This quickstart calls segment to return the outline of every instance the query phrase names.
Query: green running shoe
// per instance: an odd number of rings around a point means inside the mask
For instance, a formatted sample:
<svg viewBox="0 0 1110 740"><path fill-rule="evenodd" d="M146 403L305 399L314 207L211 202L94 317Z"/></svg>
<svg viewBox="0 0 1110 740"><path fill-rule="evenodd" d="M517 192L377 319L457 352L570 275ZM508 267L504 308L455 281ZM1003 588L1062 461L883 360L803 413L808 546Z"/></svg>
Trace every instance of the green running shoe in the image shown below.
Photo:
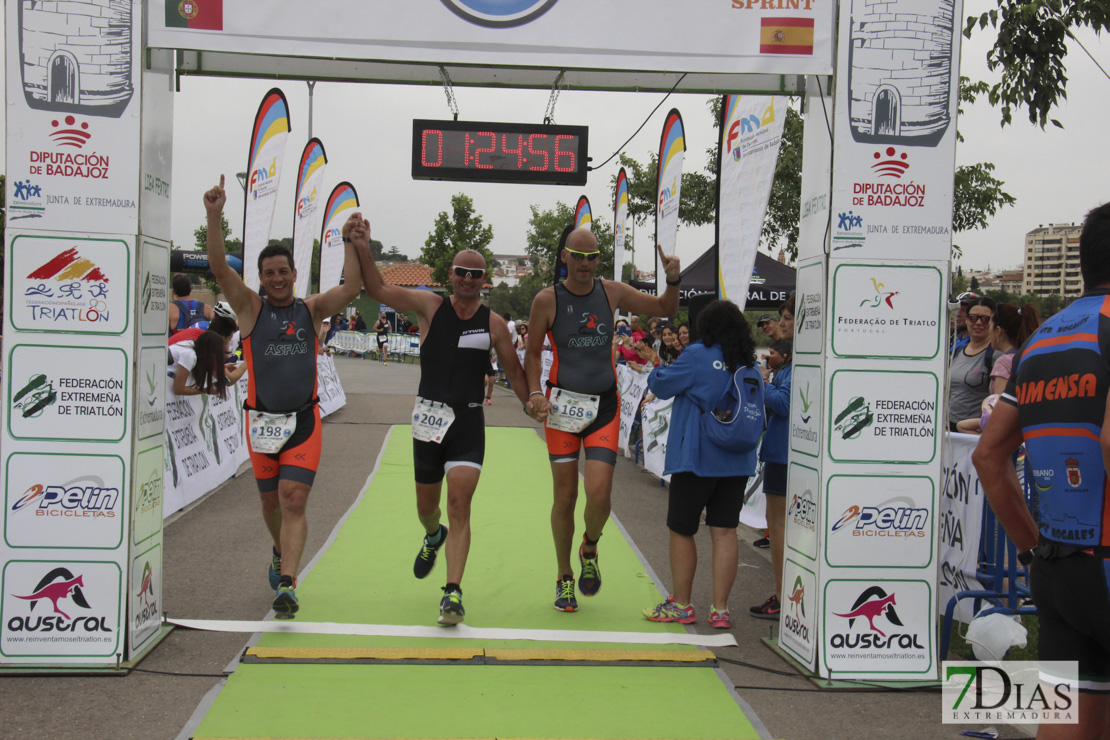
<svg viewBox="0 0 1110 740"><path fill-rule="evenodd" d="M579 552L580 564L580 573L578 584L579 589L584 596L593 596L598 592L601 586L601 576L599 566L599 558L596 549L593 557L586 557L583 552L584 544L580 546Z"/></svg>
<svg viewBox="0 0 1110 740"><path fill-rule="evenodd" d="M556 599L554 603L554 609L565 612L577 612L578 606L575 595L575 580L570 577L565 577L556 581Z"/></svg>
<svg viewBox="0 0 1110 740"><path fill-rule="evenodd" d="M695 612L692 605L679 606L671 595L664 602L653 607L642 609L642 615L650 621L670 623L693 624L696 620Z"/></svg>
<svg viewBox="0 0 1110 740"><path fill-rule="evenodd" d="M453 626L463 622L465 614L464 608L462 604L462 594L458 591L453 590L451 591L446 591L440 603L440 614L438 620L439 625L449 626Z"/></svg>
<svg viewBox="0 0 1110 740"><path fill-rule="evenodd" d="M447 527L441 524L440 527L440 537L439 542L434 545L429 543L430 537L426 535L424 538L423 545L414 562L414 574L416 578L421 579L425 578L433 569L437 558L438 550L442 547L446 540L448 533Z"/></svg>
<svg viewBox="0 0 1110 740"><path fill-rule="evenodd" d="M299 608L299 603L293 586L279 585L276 596L273 602L272 607L275 612L275 619L293 619L295 614Z"/></svg>

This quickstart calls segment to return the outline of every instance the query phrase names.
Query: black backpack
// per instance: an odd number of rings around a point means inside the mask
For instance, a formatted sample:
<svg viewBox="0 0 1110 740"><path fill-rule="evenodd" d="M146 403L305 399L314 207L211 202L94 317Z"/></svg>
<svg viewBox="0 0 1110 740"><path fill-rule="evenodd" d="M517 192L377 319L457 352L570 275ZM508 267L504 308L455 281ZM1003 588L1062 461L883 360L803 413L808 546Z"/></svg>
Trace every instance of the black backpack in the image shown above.
<svg viewBox="0 0 1110 740"><path fill-rule="evenodd" d="M204 312L205 304L199 301L185 301L177 299L172 302L179 308L179 317L177 330L181 330L198 325L203 329L207 329L209 322ZM195 311L189 307L190 302L196 305Z"/></svg>

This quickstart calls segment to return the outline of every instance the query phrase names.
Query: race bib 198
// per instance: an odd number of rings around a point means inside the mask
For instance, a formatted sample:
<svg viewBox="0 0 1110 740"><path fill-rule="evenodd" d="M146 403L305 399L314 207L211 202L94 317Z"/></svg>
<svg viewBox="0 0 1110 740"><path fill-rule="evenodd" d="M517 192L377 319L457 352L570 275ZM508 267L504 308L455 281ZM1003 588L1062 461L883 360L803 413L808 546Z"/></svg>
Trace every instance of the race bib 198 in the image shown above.
<svg viewBox="0 0 1110 740"><path fill-rule="evenodd" d="M248 428L251 447L254 451L266 454L274 454L280 451L296 429L296 413L282 413L276 414L252 410L248 410L248 416L249 424Z"/></svg>

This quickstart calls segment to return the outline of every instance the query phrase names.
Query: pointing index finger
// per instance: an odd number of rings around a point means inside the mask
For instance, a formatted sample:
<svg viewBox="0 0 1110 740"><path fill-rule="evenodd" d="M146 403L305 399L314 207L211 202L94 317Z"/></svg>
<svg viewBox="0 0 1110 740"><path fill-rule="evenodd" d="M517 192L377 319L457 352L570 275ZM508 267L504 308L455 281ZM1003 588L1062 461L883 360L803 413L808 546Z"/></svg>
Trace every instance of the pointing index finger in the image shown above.
<svg viewBox="0 0 1110 740"><path fill-rule="evenodd" d="M224 188L225 182L225 175L221 174L220 179L219 185L221 189Z"/></svg>

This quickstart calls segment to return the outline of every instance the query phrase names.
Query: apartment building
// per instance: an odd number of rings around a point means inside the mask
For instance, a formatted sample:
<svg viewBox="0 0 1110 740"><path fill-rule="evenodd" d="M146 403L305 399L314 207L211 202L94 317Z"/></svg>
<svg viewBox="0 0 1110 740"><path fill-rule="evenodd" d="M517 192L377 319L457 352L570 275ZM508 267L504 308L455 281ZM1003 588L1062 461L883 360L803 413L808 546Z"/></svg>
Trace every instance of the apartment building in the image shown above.
<svg viewBox="0 0 1110 740"><path fill-rule="evenodd" d="M1044 224L1027 233L1025 239L1023 293L1044 296L1056 295L1069 300L1082 294L1082 282L1079 263L1079 238L1083 226L1072 224Z"/></svg>

